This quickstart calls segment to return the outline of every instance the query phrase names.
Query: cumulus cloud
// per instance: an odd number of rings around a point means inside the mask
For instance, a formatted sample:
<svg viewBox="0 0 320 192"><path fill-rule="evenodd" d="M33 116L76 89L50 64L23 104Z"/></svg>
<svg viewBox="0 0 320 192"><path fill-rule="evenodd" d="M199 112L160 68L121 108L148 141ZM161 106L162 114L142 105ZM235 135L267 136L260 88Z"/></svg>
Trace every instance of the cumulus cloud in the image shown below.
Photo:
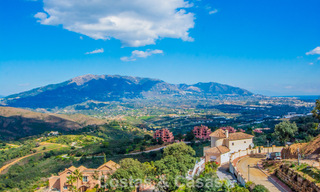
<svg viewBox="0 0 320 192"><path fill-rule="evenodd" d="M218 11L219 10L216 9L209 11L210 16L212 14L214 14L218 12Z"/></svg>
<svg viewBox="0 0 320 192"><path fill-rule="evenodd" d="M317 47L311 51L307 52L306 55L314 55L319 54L320 56L320 47Z"/></svg>
<svg viewBox="0 0 320 192"><path fill-rule="evenodd" d="M157 50L159 49L153 50L147 49L149 50L143 51L136 50L132 51L132 53L130 57L121 57L120 59L123 61L134 61L138 58L146 58L154 54L161 54L164 52L161 50Z"/></svg>
<svg viewBox="0 0 320 192"><path fill-rule="evenodd" d="M97 49L90 52L86 52L85 54L92 54L103 53L104 51L104 50L102 47L101 49Z"/></svg>
<svg viewBox="0 0 320 192"><path fill-rule="evenodd" d="M185 10L193 5L184 0L129 0L97 0L93 1L83 0L43 0L44 3L43 12L39 12L34 16L42 25L60 25L65 29L85 35L95 39L100 39L107 40L111 38L119 39L124 46L136 47L154 44L157 39L164 38L179 38L185 41L193 41L193 38L189 36L189 29L194 28L194 14Z"/></svg>

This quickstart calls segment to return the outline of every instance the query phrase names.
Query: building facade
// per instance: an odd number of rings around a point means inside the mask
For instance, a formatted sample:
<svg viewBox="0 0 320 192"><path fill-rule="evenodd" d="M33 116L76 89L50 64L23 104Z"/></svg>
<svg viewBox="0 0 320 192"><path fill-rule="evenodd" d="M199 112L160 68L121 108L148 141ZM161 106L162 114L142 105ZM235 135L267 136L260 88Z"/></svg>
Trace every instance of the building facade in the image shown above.
<svg viewBox="0 0 320 192"><path fill-rule="evenodd" d="M232 153L236 152L240 150L245 150L249 148L253 148L253 135L251 135L241 132L229 133L228 130L219 129L210 134L211 140L211 145L210 147L206 147L205 146L204 151L206 162L211 161L216 161L221 164L223 164L229 162L229 159Z"/></svg>
<svg viewBox="0 0 320 192"><path fill-rule="evenodd" d="M211 129L210 129L206 126L202 125L200 126L195 126L193 130L193 132L195 136L195 137L199 139L210 140Z"/></svg>
<svg viewBox="0 0 320 192"><path fill-rule="evenodd" d="M82 175L82 180L78 180L73 183L73 186L77 187L77 191L84 192L89 189L93 189L96 185L97 186L101 187L100 179L102 178L106 178L110 175L114 173L120 166L116 163L112 161L108 161L108 162L102 165L96 169L89 169L83 166L81 166L77 168L73 166L70 167L65 169L64 171L60 172L58 176L53 176L49 178L49 191L54 191L65 192L69 191L69 190L71 186L68 182L68 177L76 170L78 170Z"/></svg>
<svg viewBox="0 0 320 192"><path fill-rule="evenodd" d="M155 132L153 138L157 140L161 138L163 142L167 142L169 143L174 142L174 137L172 133L173 132L171 132L167 129L163 129L159 130L155 130L157 131Z"/></svg>

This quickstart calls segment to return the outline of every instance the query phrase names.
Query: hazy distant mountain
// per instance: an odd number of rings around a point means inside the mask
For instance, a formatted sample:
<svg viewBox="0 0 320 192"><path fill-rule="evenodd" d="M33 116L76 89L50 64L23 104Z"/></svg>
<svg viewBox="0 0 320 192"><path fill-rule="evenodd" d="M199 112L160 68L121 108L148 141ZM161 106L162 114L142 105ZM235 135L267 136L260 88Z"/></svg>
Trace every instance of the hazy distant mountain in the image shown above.
<svg viewBox="0 0 320 192"><path fill-rule="evenodd" d="M212 82L208 83L198 83L193 85L181 84L170 84L158 79L144 78L127 76L111 75L83 75L58 84L49 85L24 92L8 96L2 99L0 104L4 105L16 107L41 108L47 108L64 107L84 102L89 100L102 101L121 101L129 99L134 99L141 98L145 99L178 97L181 98L201 98L219 95L229 95L250 96L254 94L246 90L239 88Z"/></svg>

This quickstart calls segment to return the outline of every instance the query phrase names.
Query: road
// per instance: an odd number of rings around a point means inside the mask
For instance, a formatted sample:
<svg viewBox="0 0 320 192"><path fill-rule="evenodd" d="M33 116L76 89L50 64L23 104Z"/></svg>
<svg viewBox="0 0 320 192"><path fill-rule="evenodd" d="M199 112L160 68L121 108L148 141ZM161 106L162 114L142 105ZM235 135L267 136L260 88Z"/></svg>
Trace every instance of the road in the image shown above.
<svg viewBox="0 0 320 192"><path fill-rule="evenodd" d="M136 152L127 154L124 155L136 155L144 153L148 153L154 151L158 151L165 148L166 147L168 146L162 146L164 147L155 148L157 149L148 150L140 152Z"/></svg>
<svg viewBox="0 0 320 192"><path fill-rule="evenodd" d="M225 165L221 165L218 169L216 173L220 180L228 180L230 181L232 186L234 186L235 183L237 183L237 180L233 174L229 172L229 164L223 164Z"/></svg>
<svg viewBox="0 0 320 192"><path fill-rule="evenodd" d="M258 168L257 163L262 160L260 159L262 158L252 158L247 156L245 157L240 159L238 163L237 164L237 168L243 175L247 180L249 180L255 183L255 184L259 184L263 185L267 188L268 188L270 192L289 192L291 191L288 187L284 186L282 186L275 181L272 177L266 174ZM248 179L248 165L250 165L249 173L249 177L251 178Z"/></svg>
<svg viewBox="0 0 320 192"><path fill-rule="evenodd" d="M66 147L65 145L61 145L61 146L54 148L46 150L45 150L38 152L27 155L19 158L13 159L13 161L7 164L0 168L0 174L2 174L6 169L22 160L23 159L25 159L26 158L37 154L46 152L57 149L64 147Z"/></svg>
<svg viewBox="0 0 320 192"><path fill-rule="evenodd" d="M153 149L140 152L136 152L127 154L124 155L136 155L144 153L150 153L148 152L158 151L167 147L168 146L165 146L161 147ZM186 144L190 144L192 142L186 141L182 141ZM196 141L196 143L199 143L199 141Z"/></svg>

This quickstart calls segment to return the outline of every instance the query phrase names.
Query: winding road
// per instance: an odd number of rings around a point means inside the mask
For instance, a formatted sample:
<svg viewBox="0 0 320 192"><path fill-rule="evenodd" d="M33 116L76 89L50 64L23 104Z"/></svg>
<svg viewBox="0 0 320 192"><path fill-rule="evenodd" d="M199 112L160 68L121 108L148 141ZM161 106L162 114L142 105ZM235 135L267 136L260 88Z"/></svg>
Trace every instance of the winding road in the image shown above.
<svg viewBox="0 0 320 192"><path fill-rule="evenodd" d="M254 158L247 156L240 159L237 164L237 168L243 175L246 179L251 181L255 183L255 184L259 184L263 185L267 188L268 188L270 192L292 192L292 190L284 184L277 180L261 170L257 165L260 160L261 162L261 158ZM248 177L248 165L250 166L249 171L249 180Z"/></svg>
<svg viewBox="0 0 320 192"><path fill-rule="evenodd" d="M3 174L4 171L11 166L17 163L23 159L24 159L31 156L41 153L47 152L52 150L59 149L63 147L68 147L64 145L61 145L61 146L54 148L46 150L41 151L34 153L21 157L14 159L13 160L13 161L7 164L0 168L0 174Z"/></svg>

